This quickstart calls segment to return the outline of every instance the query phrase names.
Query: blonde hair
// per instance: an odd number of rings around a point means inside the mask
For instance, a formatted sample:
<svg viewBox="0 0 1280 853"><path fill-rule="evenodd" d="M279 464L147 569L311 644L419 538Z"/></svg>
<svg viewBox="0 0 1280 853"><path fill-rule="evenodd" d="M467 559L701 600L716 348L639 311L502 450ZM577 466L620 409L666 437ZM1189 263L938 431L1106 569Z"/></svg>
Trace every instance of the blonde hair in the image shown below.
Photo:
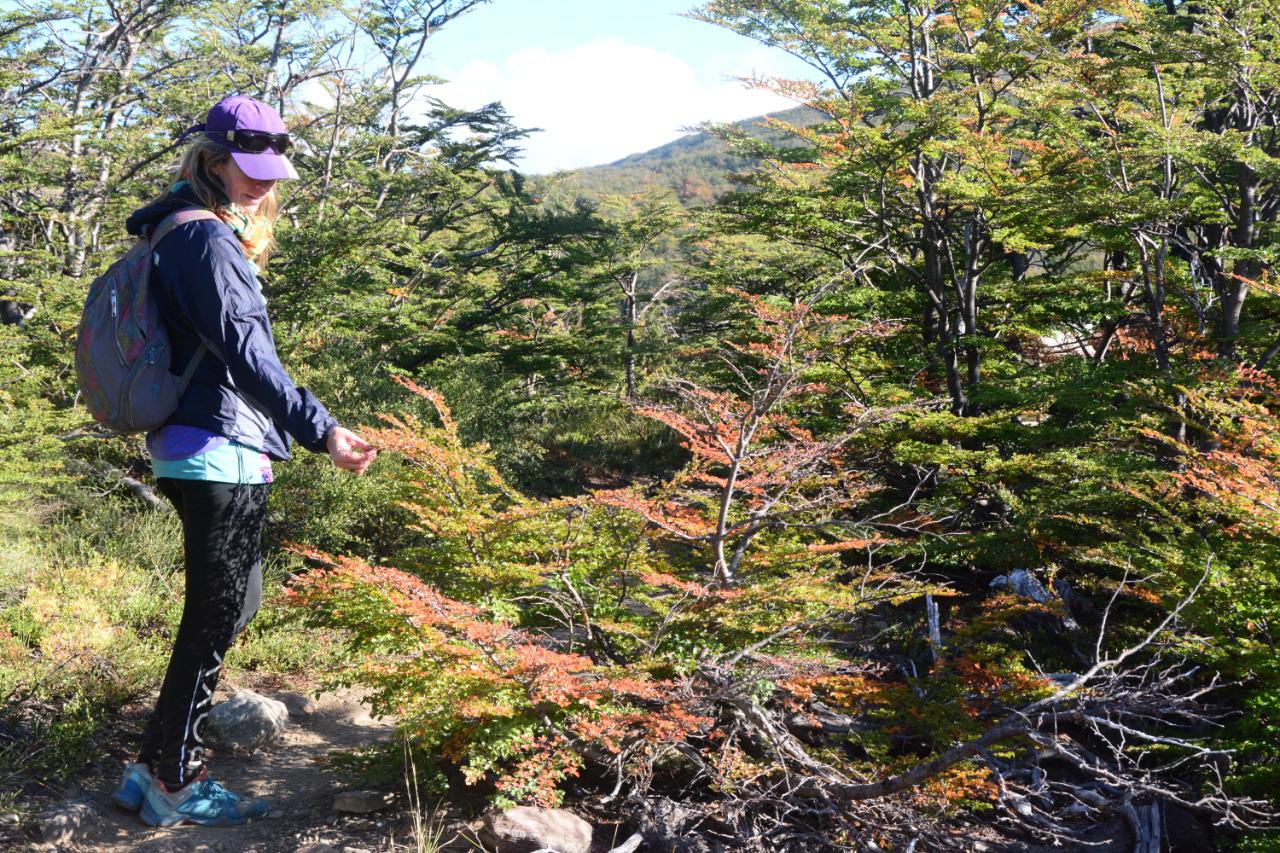
<svg viewBox="0 0 1280 853"><path fill-rule="evenodd" d="M253 216L246 221L242 213L228 208L227 195L217 170L223 168L232 156L228 147L199 133L184 153L173 181L185 180L201 203L230 225L236 233L246 257L263 269L274 246L274 226L279 210L279 200L275 186L265 196Z"/></svg>

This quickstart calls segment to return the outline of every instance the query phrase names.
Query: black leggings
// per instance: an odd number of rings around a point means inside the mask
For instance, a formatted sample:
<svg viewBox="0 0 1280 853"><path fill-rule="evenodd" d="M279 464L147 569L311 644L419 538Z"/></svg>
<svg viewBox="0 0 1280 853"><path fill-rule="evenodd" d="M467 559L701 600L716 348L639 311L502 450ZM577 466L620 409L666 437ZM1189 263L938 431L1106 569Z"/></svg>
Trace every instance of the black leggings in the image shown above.
<svg viewBox="0 0 1280 853"><path fill-rule="evenodd" d="M262 590L261 533L267 505L269 484L240 485L196 480L158 478L158 489L174 504L182 521L185 575L184 608L158 701L143 735L139 757L171 791L188 784L202 769L204 748L201 727L210 708L224 656L237 634L249 623L260 605Z"/></svg>

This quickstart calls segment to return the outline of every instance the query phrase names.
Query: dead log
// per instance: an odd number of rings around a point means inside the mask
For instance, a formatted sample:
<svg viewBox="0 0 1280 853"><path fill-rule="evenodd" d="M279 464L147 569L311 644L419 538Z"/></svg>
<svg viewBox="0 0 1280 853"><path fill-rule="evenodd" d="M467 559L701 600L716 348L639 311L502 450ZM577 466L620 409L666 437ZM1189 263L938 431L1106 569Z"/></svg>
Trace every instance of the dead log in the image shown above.
<svg viewBox="0 0 1280 853"><path fill-rule="evenodd" d="M1126 802L1123 813L1130 826L1135 840L1134 853L1161 853L1163 844L1162 839L1162 810L1160 801L1138 806Z"/></svg>
<svg viewBox="0 0 1280 853"><path fill-rule="evenodd" d="M607 852L610 853L635 853L643 842L643 836L639 833L635 833L620 845Z"/></svg>
<svg viewBox="0 0 1280 853"><path fill-rule="evenodd" d="M79 460L69 460L68 465L72 469L123 487L140 499L152 510L162 511L170 506L168 502L159 496L151 486L106 463L100 462L91 463Z"/></svg>

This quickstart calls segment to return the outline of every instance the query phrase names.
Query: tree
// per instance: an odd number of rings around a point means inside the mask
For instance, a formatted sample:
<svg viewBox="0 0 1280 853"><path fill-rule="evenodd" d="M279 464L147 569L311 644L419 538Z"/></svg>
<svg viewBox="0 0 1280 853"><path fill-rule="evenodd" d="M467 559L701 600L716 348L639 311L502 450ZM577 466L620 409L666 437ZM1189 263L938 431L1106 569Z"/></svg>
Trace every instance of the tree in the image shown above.
<svg viewBox="0 0 1280 853"><path fill-rule="evenodd" d="M678 206L657 196L637 198L609 198L605 201L604 214L608 223L604 238L595 244L600 260L598 274L621 291L620 321L625 333L625 342L623 350L626 400L634 400L637 394L636 361L636 332L647 314L662 303L663 295L678 282L675 272L668 272L659 284L645 274L672 260L657 253L660 243L670 238L680 221ZM647 284L651 290L645 303L641 305L641 283Z"/></svg>
<svg viewBox="0 0 1280 853"><path fill-rule="evenodd" d="M1008 153L1020 119L1011 94L1035 67L1026 47L1036 19L1010 12L1000 3L963 3L939 5L865 4L848 8L817 2L708 4L694 15L792 53L819 72L825 86L778 85L830 117L828 124L793 131L809 148L769 151L779 170L754 175L758 188L809 196L822 206L811 208L803 224L790 220L777 222L776 235L847 258L872 250L887 274L910 281L922 299L920 329L934 364L942 368L954 413L975 415L980 409L983 332L979 325L980 285L995 274L1020 278L1026 267L1014 261L1026 242L1004 220L1000 197L1021 171L1021 159ZM738 196L738 215L756 227L770 218L769 192Z"/></svg>

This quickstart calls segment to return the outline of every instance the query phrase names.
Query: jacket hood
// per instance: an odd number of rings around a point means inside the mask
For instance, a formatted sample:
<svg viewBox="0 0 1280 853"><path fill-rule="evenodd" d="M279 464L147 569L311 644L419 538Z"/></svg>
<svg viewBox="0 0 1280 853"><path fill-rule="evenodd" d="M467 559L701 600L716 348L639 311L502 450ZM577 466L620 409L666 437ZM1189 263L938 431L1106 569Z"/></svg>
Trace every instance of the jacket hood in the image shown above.
<svg viewBox="0 0 1280 853"><path fill-rule="evenodd" d="M148 230L152 229L165 217L180 210L195 207L204 207L189 187L184 187L176 192L170 192L160 199L136 210L126 220L126 231L133 236L141 236L144 228Z"/></svg>

